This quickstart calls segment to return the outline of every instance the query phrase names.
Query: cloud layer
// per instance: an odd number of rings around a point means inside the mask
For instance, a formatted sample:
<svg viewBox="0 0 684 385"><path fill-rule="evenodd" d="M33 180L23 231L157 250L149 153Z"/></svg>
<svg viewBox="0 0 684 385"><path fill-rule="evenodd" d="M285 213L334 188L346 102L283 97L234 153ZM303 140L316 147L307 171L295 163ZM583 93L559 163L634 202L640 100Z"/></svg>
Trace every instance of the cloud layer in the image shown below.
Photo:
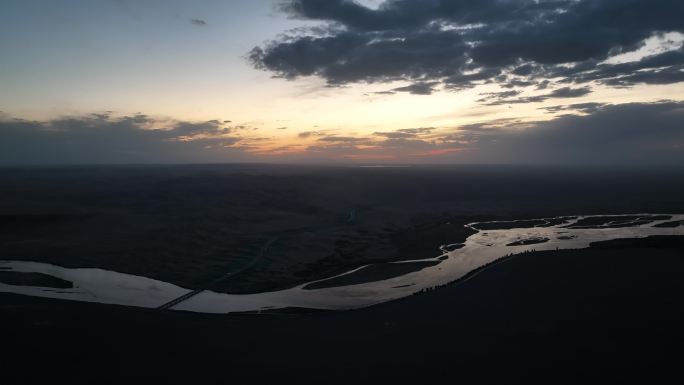
<svg viewBox="0 0 684 385"><path fill-rule="evenodd" d="M635 103L612 105L593 103L581 103L555 108L569 113L548 121L524 122L509 119L492 121L449 129L423 128L398 130L390 132L375 132L372 136L354 137L320 136L307 150L306 156L313 158L332 158L346 160L380 160L389 162L525 164L661 164L684 165L684 102L663 101L656 103Z"/></svg>
<svg viewBox="0 0 684 385"><path fill-rule="evenodd" d="M0 120L0 165L41 164L92 164L276 161L310 162L481 163L578 164L684 164L684 102L664 101L656 103L638 103L611 105L595 103L581 103L546 108L554 112L563 111L567 114L548 121L526 122L508 119L450 128L423 127L374 132L367 135L338 134L333 131L317 131L292 133L296 146L274 146L271 139L244 134L253 130L243 126L229 126L227 121L188 122L155 120L143 115L116 117L103 114L57 119L44 122L8 119Z"/></svg>
<svg viewBox="0 0 684 385"><path fill-rule="evenodd" d="M603 61L617 54L638 49L650 37L684 32L684 2L677 0L386 0L376 9L371 9L350 0L288 0L280 8L293 18L321 21L326 23L308 33L283 36L261 47L253 48L249 57L254 66L288 79L306 76L320 76L332 85L365 82L409 81L416 84L392 92L410 92L416 94L430 94L438 84L447 89L470 88L482 83L496 83L505 87L531 86L546 87L550 78L566 87L592 82L613 86L628 87L640 84L670 84L684 81L684 48L680 47L627 63L610 64Z"/></svg>
<svg viewBox="0 0 684 385"><path fill-rule="evenodd" d="M478 138L477 151L473 151L471 160L476 161L500 163L561 164L669 164L681 166L684 162L684 103L667 101L656 103L636 103L613 105L577 104L570 108L587 113L586 115L569 114L549 121L532 123L505 123L493 130L472 127L465 131Z"/></svg>
<svg viewBox="0 0 684 385"><path fill-rule="evenodd" d="M215 120L204 122L189 122L183 121L161 122L144 115L113 117L106 113L77 117L62 118L44 122L6 119L0 121L0 164L73 164L104 163L171 163L194 162L220 162L229 159L238 160L247 158L241 146L242 138L234 133L238 128L226 127L226 123Z"/></svg>

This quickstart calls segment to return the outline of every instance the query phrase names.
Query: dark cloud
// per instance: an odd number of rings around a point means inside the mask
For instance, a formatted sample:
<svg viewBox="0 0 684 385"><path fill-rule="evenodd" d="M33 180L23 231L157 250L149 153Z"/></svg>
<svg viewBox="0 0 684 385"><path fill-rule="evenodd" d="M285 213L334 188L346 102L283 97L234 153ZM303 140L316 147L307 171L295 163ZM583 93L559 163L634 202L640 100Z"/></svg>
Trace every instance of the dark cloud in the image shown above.
<svg viewBox="0 0 684 385"><path fill-rule="evenodd" d="M499 100L514 97L522 93L522 91L518 90L512 90L508 91L494 92L482 93L480 94L481 98L477 100L478 104L492 100Z"/></svg>
<svg viewBox="0 0 684 385"><path fill-rule="evenodd" d="M426 127L400 129L366 136L338 136L321 131L300 133L300 137L315 139L310 146L297 153L301 146L269 149L262 144L271 144L272 138L243 136L244 131L235 131L235 126L226 127L223 122L212 120L204 122L159 121L142 114L114 117L107 113L39 122L7 118L0 121L0 164L164 163L253 161L270 154L307 161L380 159L401 162L573 164L684 164L684 102L663 101L655 103L639 103L608 105L597 103L580 103L546 109L553 112L573 112L547 121L527 122L514 119L500 119L451 129Z"/></svg>
<svg viewBox="0 0 684 385"><path fill-rule="evenodd" d="M544 75L564 78L563 82L572 82L576 83L594 81L610 85L631 86L638 84L669 84L683 81L681 75L684 70L684 46L678 49L648 56L636 61L614 64L600 64L593 62L588 62L567 68L547 68Z"/></svg>
<svg viewBox="0 0 684 385"><path fill-rule="evenodd" d="M339 23L351 29L365 32L371 31L419 29L435 22L456 22L463 26L480 23L499 22L505 20L524 21L530 17L549 13L573 1L557 0L540 4L533 0L511 1L489 0L462 0L458 1L440 0L391 0L382 2L376 11L349 0L291 0L282 3L281 9L293 16L304 19L330 21Z"/></svg>
<svg viewBox="0 0 684 385"><path fill-rule="evenodd" d="M454 39L461 40L455 32L449 38L439 31L423 32L400 39L378 37L377 39L365 33L353 31L343 31L333 36L319 37L305 36L290 40L277 42L262 48L255 48L248 57L256 67L274 72L279 76L291 79L301 76L317 75L325 78L330 84L337 85L359 81L376 82L395 80L419 80L423 78L436 78L455 74L455 70L464 65L467 59L462 53L466 47L465 42L456 43L450 40ZM441 41L444 46L439 49L433 49L436 41Z"/></svg>
<svg viewBox="0 0 684 385"><path fill-rule="evenodd" d="M590 87L573 88L567 87L563 87L546 94L532 96L522 97L515 99L506 99L504 98L485 103L487 105L519 104L526 103L532 103L541 102L555 98L576 98L590 94L592 91ZM487 100L479 99L480 103ZM504 93L499 93L502 95L506 95L505 91Z"/></svg>
<svg viewBox="0 0 684 385"><path fill-rule="evenodd" d="M192 19L191 22L192 25L196 26L203 27L208 25L206 21L199 19Z"/></svg>
<svg viewBox="0 0 684 385"><path fill-rule="evenodd" d="M420 83L415 83L408 86L401 87L395 88L391 91L396 92L407 92L411 94L418 95L431 95L435 90L435 86L439 83L435 82L427 82L429 83L422 82L418 82Z"/></svg>
<svg viewBox="0 0 684 385"><path fill-rule="evenodd" d="M481 140L472 145L468 153L470 162L505 163L591 164L667 164L684 165L684 103L666 101L657 103L639 103L599 106L584 105L587 115L565 115L551 121L527 123L514 122L499 124L494 130L479 135L470 130L461 133L471 139L476 138ZM575 107L581 109L581 104Z"/></svg>
<svg viewBox="0 0 684 385"><path fill-rule="evenodd" d="M548 79L556 79L561 83L585 83L594 81L608 85L624 87L639 84L668 84L684 81L684 56L681 49L652 56L631 63L609 64L602 62L611 56L640 48L647 38L668 32L684 32L684 1L674 0L386 0L376 9L371 9L350 0L288 0L280 8L293 18L324 21L325 25L308 34L300 33L282 37L251 51L249 58L256 67L289 79L305 76L320 76L333 85L361 82L409 81L414 84L400 91L429 95L440 83L446 89L462 89L485 83L496 83L508 88L535 86L541 89L549 86Z"/></svg>
<svg viewBox="0 0 684 385"><path fill-rule="evenodd" d="M384 137L390 139L403 139L414 138L418 135L412 133L398 132L394 131L396 132L375 132L374 135Z"/></svg>
<svg viewBox="0 0 684 385"><path fill-rule="evenodd" d="M684 81L684 65L676 66L662 68L645 70L622 76L604 80L605 84L613 86L630 87L639 84L670 84L682 82Z"/></svg>
<svg viewBox="0 0 684 385"><path fill-rule="evenodd" d="M400 129L395 131L389 132L375 132L373 135L384 137L388 139L406 139L415 138L426 135L430 134L436 128L432 127L422 127L420 128L416 128Z"/></svg>
<svg viewBox="0 0 684 385"><path fill-rule="evenodd" d="M402 129L396 130L399 132L413 134L419 135L420 134L428 134L435 130L435 128L433 127L422 127L418 128L414 128Z"/></svg>
<svg viewBox="0 0 684 385"><path fill-rule="evenodd" d="M336 136L333 135L329 136L324 136L317 139L318 142L338 143L351 144L362 144L368 142L368 139L364 138L345 136Z"/></svg>
<svg viewBox="0 0 684 385"><path fill-rule="evenodd" d="M237 146L242 138L230 135L231 128L222 126L219 121L195 122L176 121L170 122L157 121L145 115L141 114L119 117L111 117L109 113L76 117L61 118L43 122L23 120L0 120L0 164L72 164L95 163L152 163L185 162L210 162L246 159L246 154Z"/></svg>
<svg viewBox="0 0 684 385"><path fill-rule="evenodd" d="M177 122L168 132L179 137L188 139L200 136L210 136L215 134L220 131L225 134L226 134L234 130L230 127L222 128L222 123L216 120L212 120L204 122Z"/></svg>
<svg viewBox="0 0 684 385"><path fill-rule="evenodd" d="M298 135L298 137L303 139L308 138L314 136L322 136L323 134L322 132L316 131L306 131L304 132L300 132Z"/></svg>
<svg viewBox="0 0 684 385"><path fill-rule="evenodd" d="M684 102L664 101L656 103L639 103L608 105L583 103L565 107L566 110L583 111L583 115L573 114L563 115L548 121L526 122L515 119L502 119L462 126L450 131L440 130L430 130L429 136L416 136L414 131L377 132L373 137L359 137L320 141L308 148L306 153L301 155L310 159L382 159L386 161L438 163L553 164L655 164L684 165Z"/></svg>
<svg viewBox="0 0 684 385"><path fill-rule="evenodd" d="M486 132L498 131L503 128L509 127L521 123L520 119L510 118L500 118L502 119L497 119L483 122L470 124L459 126L459 132L475 133L480 134ZM452 134L451 138L456 138Z"/></svg>
<svg viewBox="0 0 684 385"><path fill-rule="evenodd" d="M589 114L594 113L606 106L606 103L601 103L591 102L589 103L580 103L565 105L561 105L546 107L542 108L542 109L552 113L563 111L576 111Z"/></svg>
<svg viewBox="0 0 684 385"><path fill-rule="evenodd" d="M563 88L557 89L548 94L548 98L574 98L584 96L589 94L593 91L589 87L575 88L565 87Z"/></svg>

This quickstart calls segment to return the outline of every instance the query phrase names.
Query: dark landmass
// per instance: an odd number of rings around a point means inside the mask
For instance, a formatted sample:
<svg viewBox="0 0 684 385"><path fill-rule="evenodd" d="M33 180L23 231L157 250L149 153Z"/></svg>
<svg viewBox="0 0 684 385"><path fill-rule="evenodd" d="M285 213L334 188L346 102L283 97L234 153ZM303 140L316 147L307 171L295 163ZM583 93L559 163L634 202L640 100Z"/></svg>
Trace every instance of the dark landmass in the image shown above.
<svg viewBox="0 0 684 385"><path fill-rule="evenodd" d="M324 313L335 312L332 310L316 309L296 307L274 308L268 307L260 310L254 311L250 311L231 313L230 316L264 315L308 315Z"/></svg>
<svg viewBox="0 0 684 385"><path fill-rule="evenodd" d="M211 288L217 291L244 293L280 289L336 275L367 264L436 257L440 255L439 245L461 243L474 232L463 225L477 221L531 219L587 213L674 213L683 211L684 171L668 169L622 169L504 166L419 166L404 168L372 168L258 165L200 165L196 166L149 166L22 168L0 168L0 258L44 262L66 267L95 267L148 277L195 289L227 273L249 268ZM268 251L262 255L261 250L268 243Z"/></svg>
<svg viewBox="0 0 684 385"><path fill-rule="evenodd" d="M671 216L663 215L652 215L650 216L599 216L584 218L569 226L564 226L567 228L575 228L579 229L584 228L590 229L591 228L602 228L600 227L613 228L628 227L636 225L640 225L650 223L654 221L665 220L671 219Z"/></svg>
<svg viewBox="0 0 684 385"><path fill-rule="evenodd" d="M684 339L684 242L680 236L601 242L590 249L535 252L515 256L491 265L470 279L416 296L356 311L312 313L302 309L283 310L285 314L224 316L175 312L159 312L114 306L60 301L0 294L3 325L3 381L11 384L50 383L92 384L149 383L181 384L198 383L252 383L345 384L356 383L441 384L454 382L485 384L559 384L668 383L679 377Z"/></svg>
<svg viewBox="0 0 684 385"><path fill-rule="evenodd" d="M23 228L31 229L32 228L44 226L59 225L73 221L77 221L87 218L83 215L53 214L8 214L6 215L0 215L0 229L8 231L16 231Z"/></svg>
<svg viewBox="0 0 684 385"><path fill-rule="evenodd" d="M438 265L441 261L424 261L420 262L390 263L370 265L362 268L352 273L307 285L302 288L309 290L359 284L389 279L404 275L413 272L419 271L427 267Z"/></svg>
<svg viewBox="0 0 684 385"><path fill-rule="evenodd" d="M682 221L676 221L666 222L654 225L654 227L665 228L673 228L681 226L684 226L684 220L680 220Z"/></svg>
<svg viewBox="0 0 684 385"><path fill-rule="evenodd" d="M548 218L542 218L530 220L497 221L491 222L482 222L473 224L473 227L480 230L503 230L517 228L547 227L559 225L576 218L572 216L558 216L560 217Z"/></svg>
<svg viewBox="0 0 684 385"><path fill-rule="evenodd" d="M465 244L461 243L459 244L454 244L444 245L440 247L440 250L445 253L457 250L462 248L465 247Z"/></svg>
<svg viewBox="0 0 684 385"><path fill-rule="evenodd" d="M655 249L664 248L684 249L684 236L655 235L643 238L623 239L617 239L604 241L594 242L590 245L592 249L600 249L604 248L611 249L627 249L636 247L641 248Z"/></svg>
<svg viewBox="0 0 684 385"><path fill-rule="evenodd" d="M536 237L532 238L522 239L521 240L509 243L507 246L516 246L531 245L536 244L545 243L549 241L549 238L541 237Z"/></svg>
<svg viewBox="0 0 684 385"><path fill-rule="evenodd" d="M403 229L392 234L392 242L397 248L397 255L400 260L408 260L424 258L433 258L443 254L440 245L448 244L455 249L465 246L460 243L476 232L471 229L466 227L464 221L454 216L438 216L436 220L421 219L422 224ZM416 214L421 216L430 213L426 211Z"/></svg>
<svg viewBox="0 0 684 385"><path fill-rule="evenodd" d="M547 223L547 222L541 219L534 220L527 220L505 221L490 222L476 223L472 226L479 230L502 230L516 228L529 228L543 225Z"/></svg>
<svg viewBox="0 0 684 385"><path fill-rule="evenodd" d="M65 288L73 288L73 283L56 277L40 273L32 273L9 271L0 271L0 283L18 286L33 286L66 289Z"/></svg>
<svg viewBox="0 0 684 385"><path fill-rule="evenodd" d="M576 217L572 216L568 216L564 217L550 218L545 218L546 223L542 224L536 227L548 227L555 226L568 222L568 221L576 219Z"/></svg>

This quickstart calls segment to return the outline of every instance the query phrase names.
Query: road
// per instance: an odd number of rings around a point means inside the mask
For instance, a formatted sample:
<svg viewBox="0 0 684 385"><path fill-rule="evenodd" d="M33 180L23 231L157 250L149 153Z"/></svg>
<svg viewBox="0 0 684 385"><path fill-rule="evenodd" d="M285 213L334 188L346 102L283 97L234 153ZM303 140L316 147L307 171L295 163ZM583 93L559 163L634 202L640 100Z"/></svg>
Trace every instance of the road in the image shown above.
<svg viewBox="0 0 684 385"><path fill-rule="evenodd" d="M254 259L247 265L235 271L226 274L206 284L170 301L163 304L156 309L158 310L167 310L197 295L203 291L211 289L211 288L224 280L243 272L249 269L263 259L269 248L279 237L273 237L268 239ZM326 226L306 226L301 228L291 229L280 233L281 236L287 233L290 233L302 231L309 231L315 228L320 231L322 229L337 226L339 224L330 224ZM351 224L357 220L357 209L351 209L346 224Z"/></svg>
<svg viewBox="0 0 684 385"><path fill-rule="evenodd" d="M260 261L266 254L269 248L277 239L277 237L272 237L262 247L256 257L248 264L238 270L227 273L220 277L202 286L157 307L157 310L167 310L195 296L203 291L211 289L211 288L224 280L236 275L250 268Z"/></svg>

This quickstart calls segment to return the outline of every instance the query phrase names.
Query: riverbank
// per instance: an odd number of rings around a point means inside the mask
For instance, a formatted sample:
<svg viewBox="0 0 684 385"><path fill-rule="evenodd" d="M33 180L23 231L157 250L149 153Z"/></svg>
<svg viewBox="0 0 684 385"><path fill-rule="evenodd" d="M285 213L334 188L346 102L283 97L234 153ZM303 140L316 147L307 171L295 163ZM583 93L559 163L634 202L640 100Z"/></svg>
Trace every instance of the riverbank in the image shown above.
<svg viewBox="0 0 684 385"><path fill-rule="evenodd" d="M440 261L417 261L419 262L396 263L390 263L370 265L361 268L350 273L308 284L302 288L306 290L310 290L368 283L398 277L413 272L419 271L427 267L434 266L440 263Z"/></svg>
<svg viewBox="0 0 684 385"><path fill-rule="evenodd" d="M308 282L334 276L365 265L437 257L442 254L438 246L462 242L475 231L463 226L470 222L501 220L499 227L510 221L580 214L680 213L683 207L684 173L680 170L652 170L513 166L419 166L398 169L269 165L200 165L192 166L94 166L51 168L0 168L0 256L6 260L41 262L68 268L97 268L151 278L193 290L246 267L250 269L212 287L222 293L255 293L290 288ZM264 245L276 239L258 261ZM526 222L516 221L507 224L517 228Z"/></svg>
<svg viewBox="0 0 684 385"><path fill-rule="evenodd" d="M315 314L254 316L250 315L217 316L179 312L159 312L114 306L56 301L9 295L0 295L4 331L2 357L9 383L252 383L440 383L461 381L465 383L661 383L678 373L684 334L684 279L684 244L673 238L664 242L643 241L600 245L593 249L535 252L504 260L459 284L366 309Z"/></svg>

